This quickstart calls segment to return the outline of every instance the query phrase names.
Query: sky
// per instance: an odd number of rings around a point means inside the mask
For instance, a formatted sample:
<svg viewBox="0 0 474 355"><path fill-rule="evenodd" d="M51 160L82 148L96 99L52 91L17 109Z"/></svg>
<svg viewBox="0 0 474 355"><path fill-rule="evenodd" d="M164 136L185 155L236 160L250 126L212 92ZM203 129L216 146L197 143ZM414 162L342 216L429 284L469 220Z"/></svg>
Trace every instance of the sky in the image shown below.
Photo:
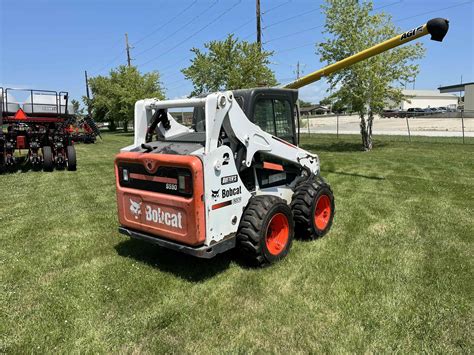
<svg viewBox="0 0 474 355"><path fill-rule="evenodd" d="M238 38L253 41L256 37L255 0L36 0L0 0L0 86L9 87L68 91L71 98L79 99L85 94L84 71L88 71L89 76L104 75L112 68L126 63L125 38L127 32L130 41L132 62L142 72L158 70L168 98L186 97L191 91L192 85L179 71L189 65L192 47L202 48L204 43L225 38L228 33L234 33ZM402 32L418 26L435 17L444 17L450 19L450 31L442 43L430 41L428 36L421 39L427 49L425 58L419 61L420 71L414 85L416 89L435 89L441 85L455 84L474 81L474 0L374 0L375 12L388 12ZM303 75L322 67L314 45L323 41L322 26L325 20L320 8L324 0L261 0L263 48L275 52L271 58L271 67L280 83L285 83L295 79L298 61ZM327 95L327 83L323 80L300 89L300 99L316 103ZM406 88L412 89L413 83Z"/></svg>

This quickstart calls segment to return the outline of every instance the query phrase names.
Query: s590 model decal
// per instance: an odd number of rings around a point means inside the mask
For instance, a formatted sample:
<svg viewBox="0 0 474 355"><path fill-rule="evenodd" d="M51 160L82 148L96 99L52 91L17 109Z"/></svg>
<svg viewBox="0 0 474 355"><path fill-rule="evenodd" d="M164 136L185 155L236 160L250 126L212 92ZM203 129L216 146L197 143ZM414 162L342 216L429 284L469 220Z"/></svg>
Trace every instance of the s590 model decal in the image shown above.
<svg viewBox="0 0 474 355"><path fill-rule="evenodd" d="M174 213L168 212L163 211L160 207L156 208L152 208L152 207L146 204L145 214L145 218L147 221L151 221L155 223L165 225L171 227L182 229L183 228L182 223L182 216L181 212Z"/></svg>
<svg viewBox="0 0 474 355"><path fill-rule="evenodd" d="M403 40L411 37L417 34L418 33L423 31L423 26L419 26L418 28L410 30L410 31L403 33L400 40L404 41Z"/></svg>
<svg viewBox="0 0 474 355"><path fill-rule="evenodd" d="M237 179L237 175L229 175L231 176L226 176L221 178L221 184L223 185L237 182L238 178Z"/></svg>

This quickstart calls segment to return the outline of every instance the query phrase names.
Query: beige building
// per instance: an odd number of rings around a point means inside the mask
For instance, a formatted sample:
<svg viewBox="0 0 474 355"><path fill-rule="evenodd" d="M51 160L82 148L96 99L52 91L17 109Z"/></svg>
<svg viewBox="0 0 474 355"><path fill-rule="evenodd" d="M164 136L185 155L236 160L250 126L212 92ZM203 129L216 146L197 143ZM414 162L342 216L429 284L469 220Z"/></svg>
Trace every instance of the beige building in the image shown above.
<svg viewBox="0 0 474 355"><path fill-rule="evenodd" d="M461 84L446 86L438 88L441 93L460 93L464 92L464 111L470 111L474 112L474 82L468 82L470 83Z"/></svg>
<svg viewBox="0 0 474 355"><path fill-rule="evenodd" d="M456 108L458 104L458 98L456 94L448 93L441 93L436 90L401 90L406 99L402 101L399 105L391 106L392 109L397 109L405 111L411 108L432 108L445 107Z"/></svg>

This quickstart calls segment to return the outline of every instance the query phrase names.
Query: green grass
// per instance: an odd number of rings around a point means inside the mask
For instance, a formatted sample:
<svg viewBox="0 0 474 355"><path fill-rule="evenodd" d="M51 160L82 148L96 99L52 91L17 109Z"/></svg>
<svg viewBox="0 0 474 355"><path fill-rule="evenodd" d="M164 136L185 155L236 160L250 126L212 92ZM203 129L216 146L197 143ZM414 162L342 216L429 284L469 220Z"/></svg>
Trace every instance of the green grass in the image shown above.
<svg viewBox="0 0 474 355"><path fill-rule="evenodd" d="M128 239L117 232L113 159L115 152L132 141L131 135L108 134L102 143L78 146L78 171L32 172L0 175L0 352L18 353L95 352L290 352L473 352L473 330L474 144L462 145L455 139L432 139L378 138L373 152L360 152L359 137L312 136L304 138L305 147L320 154L323 174L333 187L336 199L336 217L331 231L325 238L312 242L296 241L288 257L281 262L265 269L249 269L231 252L209 260L200 260Z"/></svg>

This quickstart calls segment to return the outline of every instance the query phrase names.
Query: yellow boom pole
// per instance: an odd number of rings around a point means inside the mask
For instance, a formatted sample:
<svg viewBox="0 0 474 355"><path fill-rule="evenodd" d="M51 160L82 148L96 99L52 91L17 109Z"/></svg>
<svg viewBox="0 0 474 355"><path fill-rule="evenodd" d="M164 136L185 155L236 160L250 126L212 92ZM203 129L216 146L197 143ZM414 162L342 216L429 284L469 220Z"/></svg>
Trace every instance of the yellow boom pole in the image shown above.
<svg viewBox="0 0 474 355"><path fill-rule="evenodd" d="M449 21L441 18L437 18L429 21L425 24L376 45L316 71L285 85L284 88L297 89L319 80L323 77L361 61L421 37L431 33L431 39L437 41L442 41L449 28Z"/></svg>

